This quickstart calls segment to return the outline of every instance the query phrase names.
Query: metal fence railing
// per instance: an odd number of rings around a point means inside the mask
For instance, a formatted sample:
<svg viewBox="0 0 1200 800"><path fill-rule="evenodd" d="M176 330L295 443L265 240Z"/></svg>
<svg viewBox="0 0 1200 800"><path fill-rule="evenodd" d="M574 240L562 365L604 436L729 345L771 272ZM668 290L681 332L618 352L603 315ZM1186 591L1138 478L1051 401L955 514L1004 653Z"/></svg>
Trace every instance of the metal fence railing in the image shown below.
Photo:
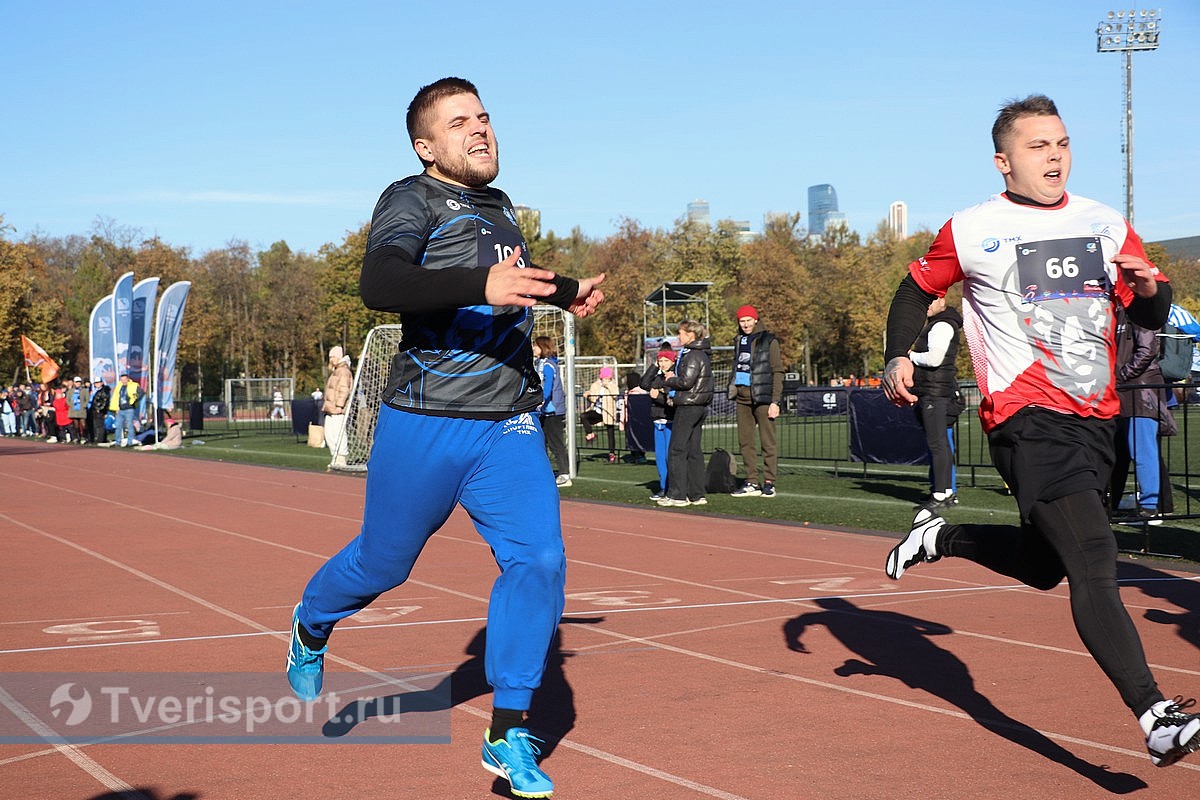
<svg viewBox="0 0 1200 800"><path fill-rule="evenodd" d="M880 390L843 387L791 387L786 393L783 412L777 421L776 430L781 471L820 464L828 465L836 473L851 469L860 474L885 465L864 463L851 456L851 416L845 412L850 392ZM1200 410L1196 383L1178 383L1169 387L1178 400L1173 410L1179 434L1161 439L1161 454L1173 493L1174 509L1162 513L1165 519L1200 518L1200 417L1192 420L1193 409ZM974 383L961 384L968 406L955 423L956 463L960 485L1001 485L1001 480L992 465L988 443L977 416L980 395ZM736 456L739 451L734 404L725 398L723 389L728 383L728 369L716 368L716 392L703 430L703 448L706 455L721 447ZM580 436L580 458L602 458L607 456L607 440L601 436L588 443ZM797 402L797 398L814 391L827 398L828 409L816 414L800 412L813 404ZM632 455L624 434L617 434L618 454L626 460ZM1131 468L1125 492L1138 492L1136 472ZM1128 391L1123 385L1117 391Z"/></svg>

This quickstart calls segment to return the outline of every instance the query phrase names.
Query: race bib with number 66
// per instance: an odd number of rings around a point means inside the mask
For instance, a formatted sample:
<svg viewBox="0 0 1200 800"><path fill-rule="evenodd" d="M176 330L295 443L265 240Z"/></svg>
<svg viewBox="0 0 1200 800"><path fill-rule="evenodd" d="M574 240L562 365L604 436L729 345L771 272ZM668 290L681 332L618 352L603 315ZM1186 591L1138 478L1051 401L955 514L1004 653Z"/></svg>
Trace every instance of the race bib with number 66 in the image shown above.
<svg viewBox="0 0 1200 800"><path fill-rule="evenodd" d="M1020 243L1015 246L1018 274L1025 302L1040 302L1052 299L1086 297L1093 298L1105 295L1109 289L1100 237L1079 237L1073 238Z"/></svg>

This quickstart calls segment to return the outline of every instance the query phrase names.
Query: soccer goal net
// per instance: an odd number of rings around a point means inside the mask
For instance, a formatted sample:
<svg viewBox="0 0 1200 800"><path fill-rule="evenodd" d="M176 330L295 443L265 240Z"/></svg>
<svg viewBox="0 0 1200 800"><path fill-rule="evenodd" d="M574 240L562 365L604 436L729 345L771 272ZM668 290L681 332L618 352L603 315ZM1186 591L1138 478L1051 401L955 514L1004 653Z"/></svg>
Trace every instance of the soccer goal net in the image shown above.
<svg viewBox="0 0 1200 800"><path fill-rule="evenodd" d="M225 380L224 397L227 420L230 424L250 422L260 423L280 420L281 424L290 418L290 404L294 397L294 379L289 377L275 378L231 378Z"/></svg>
<svg viewBox="0 0 1200 800"><path fill-rule="evenodd" d="M393 356L397 353L401 339L401 325L381 325L369 331L364 341L355 376L343 434L346 444L344 465L339 458L330 464L331 469L350 472L366 472L376 423ZM554 306L538 305L533 308L534 322L531 337L549 336L557 343L563 371L564 387L574 387L575 326L574 316ZM572 476L576 473L575 435L572 425L567 425L568 448ZM568 419L575 419L575 394L567 388Z"/></svg>

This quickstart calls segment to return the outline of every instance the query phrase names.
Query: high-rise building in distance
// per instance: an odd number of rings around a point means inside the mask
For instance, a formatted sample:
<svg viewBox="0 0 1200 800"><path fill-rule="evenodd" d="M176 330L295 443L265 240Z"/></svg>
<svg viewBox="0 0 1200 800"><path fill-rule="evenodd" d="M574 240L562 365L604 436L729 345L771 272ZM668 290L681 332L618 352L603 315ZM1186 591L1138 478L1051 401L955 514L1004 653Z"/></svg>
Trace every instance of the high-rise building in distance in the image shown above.
<svg viewBox="0 0 1200 800"><path fill-rule="evenodd" d="M746 244L757 239L759 235L751 230L751 223L747 220L731 220L732 226L735 234L740 244Z"/></svg>
<svg viewBox="0 0 1200 800"><path fill-rule="evenodd" d="M687 218L689 222L693 222L707 226L711 224L711 220L709 204L707 200L697 199L687 204Z"/></svg>
<svg viewBox="0 0 1200 800"><path fill-rule="evenodd" d="M907 238L907 205L902 201L895 201L889 206L888 224L888 228L891 234L896 238L902 240Z"/></svg>
<svg viewBox="0 0 1200 800"><path fill-rule="evenodd" d="M808 229L809 235L819 236L823 234L828 223L831 219L831 215L837 215L834 219L846 219L843 215L838 215L838 206L837 195L833 186L829 184L821 184L808 187Z"/></svg>

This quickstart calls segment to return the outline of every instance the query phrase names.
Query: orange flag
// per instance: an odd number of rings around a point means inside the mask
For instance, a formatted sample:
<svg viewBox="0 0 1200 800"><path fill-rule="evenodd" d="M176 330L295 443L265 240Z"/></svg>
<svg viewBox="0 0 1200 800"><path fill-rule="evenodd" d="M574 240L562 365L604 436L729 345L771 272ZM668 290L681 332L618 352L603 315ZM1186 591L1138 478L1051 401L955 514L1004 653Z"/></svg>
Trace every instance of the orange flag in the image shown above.
<svg viewBox="0 0 1200 800"><path fill-rule="evenodd" d="M25 362L28 367L41 367L41 382L52 382L59 374L59 365L39 346L22 334L21 338Z"/></svg>

